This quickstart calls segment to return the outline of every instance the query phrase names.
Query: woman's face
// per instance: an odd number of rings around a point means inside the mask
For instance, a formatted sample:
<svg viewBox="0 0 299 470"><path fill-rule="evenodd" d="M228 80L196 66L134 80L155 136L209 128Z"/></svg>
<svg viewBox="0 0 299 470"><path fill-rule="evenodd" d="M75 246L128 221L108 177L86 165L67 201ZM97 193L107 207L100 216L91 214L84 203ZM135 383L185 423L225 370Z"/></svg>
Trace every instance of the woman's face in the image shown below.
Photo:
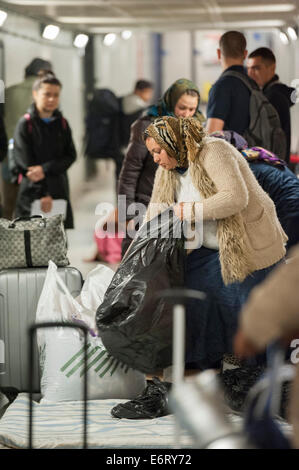
<svg viewBox="0 0 299 470"><path fill-rule="evenodd" d="M148 150L152 156L154 160L158 165L163 167L164 169L169 170L174 169L178 164L177 160L174 158L168 155L165 149L161 148L159 144L152 137L148 137L146 140L146 145Z"/></svg>
<svg viewBox="0 0 299 470"><path fill-rule="evenodd" d="M61 88L57 85L48 84L44 83L38 90L33 90L33 98L37 108L39 112L48 113L52 113L58 108L59 104L59 100Z"/></svg>
<svg viewBox="0 0 299 470"><path fill-rule="evenodd" d="M191 117L195 114L198 104L198 97L189 95L187 93L183 93L177 102L174 109L174 113L176 117Z"/></svg>

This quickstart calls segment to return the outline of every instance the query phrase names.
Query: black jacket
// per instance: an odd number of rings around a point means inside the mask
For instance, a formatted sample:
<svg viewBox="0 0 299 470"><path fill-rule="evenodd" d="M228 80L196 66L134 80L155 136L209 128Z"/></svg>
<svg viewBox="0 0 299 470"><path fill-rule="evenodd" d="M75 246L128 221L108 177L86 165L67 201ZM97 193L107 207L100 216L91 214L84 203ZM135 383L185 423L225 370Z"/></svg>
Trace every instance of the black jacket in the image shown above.
<svg viewBox="0 0 299 470"><path fill-rule="evenodd" d="M0 105L1 106L0 109L0 162L2 162L6 156L7 154L7 147L8 145L7 140L7 136L6 132L1 107L4 105Z"/></svg>
<svg viewBox="0 0 299 470"><path fill-rule="evenodd" d="M71 130L66 120L62 119L62 115L57 109L53 115L53 121L47 124L40 118L34 105L32 105L27 111L30 115L30 122L23 116L19 121L16 128L14 136L14 158L20 172L23 176L20 186L17 200L16 211L16 217L30 215L30 210L31 204L35 199L39 199L44 196L49 195L54 199L64 199L68 200L67 215L64 226L67 228L73 228L73 216L69 198L69 185L66 171L76 159L76 151L73 143ZM41 181L36 183L32 182L26 178L27 168L34 165L41 165L45 174L45 178Z"/></svg>
<svg viewBox="0 0 299 470"><path fill-rule="evenodd" d="M271 198L275 205L278 218L289 239L287 245L287 249L296 244L299 243L299 180L294 173L286 167L281 168L277 166L273 166L259 161L250 161L249 165L259 183L264 190Z"/></svg>
<svg viewBox="0 0 299 470"><path fill-rule="evenodd" d="M150 200L152 192L154 179L158 165L154 162L152 157L148 151L143 140L143 133L153 120L150 116L143 116L132 124L129 144L125 158L123 162L122 168L119 179L118 194L126 196L126 207L134 203L141 203L147 206ZM127 220L134 218L134 214L130 215L127 215Z"/></svg>
<svg viewBox="0 0 299 470"><path fill-rule="evenodd" d="M291 99L291 95L295 89L284 84L280 82L278 75L274 75L270 81L263 87L263 91L265 95L269 101L276 109L280 119L281 126L285 133L287 145L286 156L285 160L289 165L290 155L291 133L290 108L294 103Z"/></svg>

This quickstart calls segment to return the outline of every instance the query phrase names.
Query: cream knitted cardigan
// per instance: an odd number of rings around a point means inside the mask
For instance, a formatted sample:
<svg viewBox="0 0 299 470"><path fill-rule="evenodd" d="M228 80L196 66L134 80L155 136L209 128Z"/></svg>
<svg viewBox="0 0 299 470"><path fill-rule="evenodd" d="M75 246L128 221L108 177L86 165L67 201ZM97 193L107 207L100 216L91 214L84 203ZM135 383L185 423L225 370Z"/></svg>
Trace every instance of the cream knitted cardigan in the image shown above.
<svg viewBox="0 0 299 470"><path fill-rule="evenodd" d="M231 144L217 138L205 137L202 149L197 155L194 162L189 161L189 168L193 184L203 196L202 204L204 220L217 220L217 232L222 276L225 284L243 280L254 271L268 267L277 262L284 256L286 251L284 245L288 239L278 220L273 202L260 186L245 159ZM145 219L149 220L167 207L175 203L175 197L179 176L174 170L167 171L160 166L156 173L152 195Z"/></svg>

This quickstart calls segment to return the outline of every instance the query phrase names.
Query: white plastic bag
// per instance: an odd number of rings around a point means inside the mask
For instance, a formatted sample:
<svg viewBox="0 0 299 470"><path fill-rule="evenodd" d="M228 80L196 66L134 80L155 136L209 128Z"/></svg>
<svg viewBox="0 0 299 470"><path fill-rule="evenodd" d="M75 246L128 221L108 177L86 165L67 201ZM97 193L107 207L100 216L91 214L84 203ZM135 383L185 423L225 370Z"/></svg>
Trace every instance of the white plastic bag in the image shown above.
<svg viewBox="0 0 299 470"><path fill-rule="evenodd" d="M66 328L38 329L37 337L42 375L41 382L41 392L44 399L50 401L83 400L84 362L84 340L78 330ZM131 399L141 393L146 386L145 375L138 371L134 371L110 356L99 338L88 335L88 399L120 398ZM63 322L78 319L82 321L88 320L89 327L92 323L92 310L88 310L71 295L66 286L58 274L56 265L50 261L48 270L44 285L37 308L36 319L38 323L42 322L57 321ZM96 301L95 296L88 297L85 289L85 304L94 307L91 301ZM97 289L99 296L104 295L105 287ZM107 270L97 270L103 274L107 277ZM96 280L99 282L99 275ZM79 297L82 302L82 296Z"/></svg>
<svg viewBox="0 0 299 470"><path fill-rule="evenodd" d="M76 299L85 309L80 312L80 319L84 321L92 330L96 331L96 317L95 313L98 307L102 302L106 291L115 273L112 269L104 265L99 265L88 273L80 294ZM77 318L79 319L79 312L77 312Z"/></svg>

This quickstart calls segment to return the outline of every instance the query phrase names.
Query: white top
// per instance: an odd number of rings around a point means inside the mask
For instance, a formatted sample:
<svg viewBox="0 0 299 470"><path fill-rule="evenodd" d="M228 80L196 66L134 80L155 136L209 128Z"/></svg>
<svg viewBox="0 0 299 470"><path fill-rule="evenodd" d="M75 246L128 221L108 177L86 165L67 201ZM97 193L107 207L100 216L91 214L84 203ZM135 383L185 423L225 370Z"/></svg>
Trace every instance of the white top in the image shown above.
<svg viewBox="0 0 299 470"><path fill-rule="evenodd" d="M131 114L136 113L136 112L146 108L147 104L142 98L137 95L133 93L132 94L124 96L122 102L122 108L124 113L127 114Z"/></svg>
<svg viewBox="0 0 299 470"><path fill-rule="evenodd" d="M179 174L179 183L177 191L175 196L177 203L182 202L200 202L202 199L200 192L195 188L192 182L190 174L189 169L183 174ZM219 249L217 234L217 222L213 220L206 220L203 222L202 233L202 245L207 248L214 249Z"/></svg>

